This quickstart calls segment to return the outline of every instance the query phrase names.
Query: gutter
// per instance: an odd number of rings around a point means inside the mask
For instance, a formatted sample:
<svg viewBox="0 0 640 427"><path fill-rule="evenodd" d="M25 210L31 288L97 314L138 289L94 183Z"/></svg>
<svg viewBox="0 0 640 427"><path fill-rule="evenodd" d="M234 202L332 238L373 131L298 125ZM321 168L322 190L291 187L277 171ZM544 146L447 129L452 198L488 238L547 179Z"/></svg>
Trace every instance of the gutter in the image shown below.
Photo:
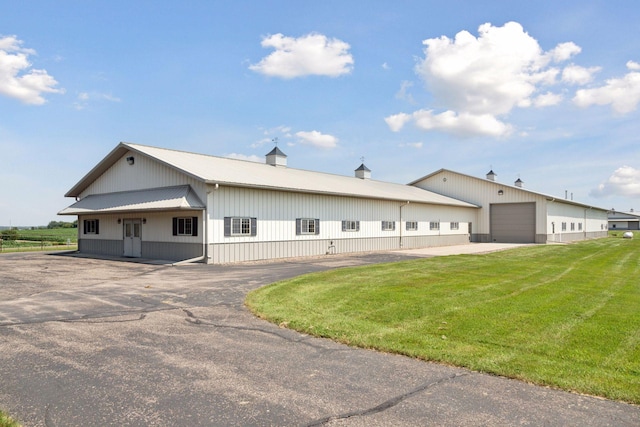
<svg viewBox="0 0 640 427"><path fill-rule="evenodd" d="M206 209L202 210L203 216L203 236L202 255L197 257L176 262L171 264L171 266L176 266L202 261L204 260L206 264L207 256L207 252L209 244L209 223L208 218L209 198L215 190L219 189L219 183L213 183L213 182L209 184L213 186L213 190L207 191L206 196L205 208Z"/></svg>

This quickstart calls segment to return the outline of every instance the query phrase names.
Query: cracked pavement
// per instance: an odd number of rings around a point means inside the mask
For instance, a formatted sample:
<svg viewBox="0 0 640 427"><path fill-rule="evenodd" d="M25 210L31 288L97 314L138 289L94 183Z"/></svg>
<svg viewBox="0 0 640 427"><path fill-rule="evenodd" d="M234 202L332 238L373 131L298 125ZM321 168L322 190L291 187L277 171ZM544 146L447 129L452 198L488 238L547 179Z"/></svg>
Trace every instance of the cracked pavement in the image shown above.
<svg viewBox="0 0 640 427"><path fill-rule="evenodd" d="M397 252L338 256L224 266L190 265L158 265L45 254L0 254L0 407L28 426L395 426L558 425L569 426L640 426L640 407L541 387L516 381L394 355L350 347L287 330L255 318L244 308L243 299L248 290L304 273L352 265L362 265L404 259L415 255Z"/></svg>

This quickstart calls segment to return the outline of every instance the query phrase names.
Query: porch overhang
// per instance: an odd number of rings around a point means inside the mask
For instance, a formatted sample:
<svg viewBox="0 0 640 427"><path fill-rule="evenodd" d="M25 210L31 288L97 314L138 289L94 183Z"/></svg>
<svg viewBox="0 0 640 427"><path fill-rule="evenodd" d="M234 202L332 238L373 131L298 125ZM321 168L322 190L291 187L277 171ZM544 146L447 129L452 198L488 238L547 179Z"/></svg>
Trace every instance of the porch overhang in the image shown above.
<svg viewBox="0 0 640 427"><path fill-rule="evenodd" d="M140 212L157 211L188 210L205 210L205 205L189 185L181 185L183 186L165 187L150 189L90 195L80 200L59 212L58 215L79 215L109 213Z"/></svg>

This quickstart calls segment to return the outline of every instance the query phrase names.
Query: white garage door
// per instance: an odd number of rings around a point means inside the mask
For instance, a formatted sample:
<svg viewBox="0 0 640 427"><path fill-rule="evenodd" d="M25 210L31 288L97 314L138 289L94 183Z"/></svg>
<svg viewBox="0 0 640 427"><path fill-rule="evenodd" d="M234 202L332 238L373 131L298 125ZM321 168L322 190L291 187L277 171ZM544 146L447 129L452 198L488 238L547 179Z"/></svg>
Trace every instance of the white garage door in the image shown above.
<svg viewBox="0 0 640 427"><path fill-rule="evenodd" d="M535 243L535 203L508 203L506 204L491 204L490 209L490 216L491 238L492 242L509 243Z"/></svg>

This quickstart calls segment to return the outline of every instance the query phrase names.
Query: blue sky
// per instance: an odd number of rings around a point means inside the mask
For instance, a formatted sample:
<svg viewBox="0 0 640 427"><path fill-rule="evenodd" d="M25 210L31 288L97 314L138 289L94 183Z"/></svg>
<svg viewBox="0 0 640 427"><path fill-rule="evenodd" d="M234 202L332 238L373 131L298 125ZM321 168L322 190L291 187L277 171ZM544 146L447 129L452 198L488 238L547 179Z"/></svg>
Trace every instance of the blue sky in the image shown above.
<svg viewBox="0 0 640 427"><path fill-rule="evenodd" d="M444 167L479 177L493 168L499 181L511 185L519 176L530 190L564 197L565 191L581 202L624 211L640 208L640 8L638 1L468 1L319 1L61 1L6 2L0 15L0 225L44 225L53 220L73 220L55 213L74 202L63 195L121 141L261 161L277 137L279 146L288 156L288 166L351 176L363 158L374 179L406 183Z"/></svg>

